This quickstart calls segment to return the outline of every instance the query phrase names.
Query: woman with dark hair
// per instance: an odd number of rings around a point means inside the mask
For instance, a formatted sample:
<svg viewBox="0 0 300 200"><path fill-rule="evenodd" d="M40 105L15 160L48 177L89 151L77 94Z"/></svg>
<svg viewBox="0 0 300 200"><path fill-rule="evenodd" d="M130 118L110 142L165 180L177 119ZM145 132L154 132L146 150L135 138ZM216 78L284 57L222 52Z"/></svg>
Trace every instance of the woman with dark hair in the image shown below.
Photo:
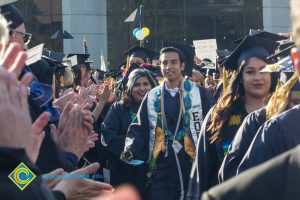
<svg viewBox="0 0 300 200"><path fill-rule="evenodd" d="M108 113L102 124L101 129L103 139L106 147L111 153L110 157L108 159L111 176L110 177L110 181L113 186L116 186L125 183L130 183L134 185L142 193L145 186L146 180L146 165L138 166L134 167L120 160L120 156L122 151L123 151L128 127L135 118L135 116L144 97L150 90L156 86L155 82L148 71L148 70L139 68L141 69L136 69L131 72L128 78L128 81L126 85L126 93L124 97L119 101L113 104Z"/></svg>
<svg viewBox="0 0 300 200"><path fill-rule="evenodd" d="M89 60L89 54L69 54L68 56L72 63L72 69L74 76L74 88L76 91L77 87L78 86L83 87L87 87L88 85L88 81L90 80L92 71L90 64L92 61Z"/></svg>
<svg viewBox="0 0 300 200"><path fill-rule="evenodd" d="M250 113L262 107L267 101L271 91L276 87L272 83L273 78L270 73L262 73L261 71L266 65L266 58L277 48L277 43L269 40L262 39L257 37L247 36L227 59L224 63L224 68L234 71L226 89L216 105L210 111L205 118L200 133L198 143L196 160L192 169L189 190L188 199L199 199L203 191L207 190L218 183L217 175L222 162L234 137L244 118ZM273 80L274 84L277 82Z"/></svg>
<svg viewBox="0 0 300 200"><path fill-rule="evenodd" d="M291 76L291 72L287 75L283 73L280 77L285 77L286 80L281 79L285 84L277 88L266 106L248 115L245 119L237 132L228 152L224 159L221 167L219 171L219 182L222 182L236 175L238 167L250 145L258 130L266 121L277 116L283 112L290 109L296 105L300 103L300 85L298 81L298 76L296 73Z"/></svg>

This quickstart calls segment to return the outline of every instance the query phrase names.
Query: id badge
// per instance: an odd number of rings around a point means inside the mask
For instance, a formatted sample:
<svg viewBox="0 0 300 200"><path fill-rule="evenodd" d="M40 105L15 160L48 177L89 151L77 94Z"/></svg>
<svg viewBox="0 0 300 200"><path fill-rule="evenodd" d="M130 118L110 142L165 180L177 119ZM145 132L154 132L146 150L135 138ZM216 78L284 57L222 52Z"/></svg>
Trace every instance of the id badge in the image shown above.
<svg viewBox="0 0 300 200"><path fill-rule="evenodd" d="M182 145L177 141L175 140L172 145L173 148L177 154L178 154L181 149L182 149Z"/></svg>

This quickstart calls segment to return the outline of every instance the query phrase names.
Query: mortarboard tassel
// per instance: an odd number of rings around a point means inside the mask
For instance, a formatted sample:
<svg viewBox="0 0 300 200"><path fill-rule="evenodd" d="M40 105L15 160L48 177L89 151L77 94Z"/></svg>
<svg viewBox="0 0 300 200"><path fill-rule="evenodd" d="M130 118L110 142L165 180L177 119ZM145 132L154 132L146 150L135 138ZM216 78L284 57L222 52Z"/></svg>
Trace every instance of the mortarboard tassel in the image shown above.
<svg viewBox="0 0 300 200"><path fill-rule="evenodd" d="M226 82L227 80L227 72L224 66L223 69L223 74L222 78L223 90L223 94L226 89L227 87L226 83L227 84Z"/></svg>

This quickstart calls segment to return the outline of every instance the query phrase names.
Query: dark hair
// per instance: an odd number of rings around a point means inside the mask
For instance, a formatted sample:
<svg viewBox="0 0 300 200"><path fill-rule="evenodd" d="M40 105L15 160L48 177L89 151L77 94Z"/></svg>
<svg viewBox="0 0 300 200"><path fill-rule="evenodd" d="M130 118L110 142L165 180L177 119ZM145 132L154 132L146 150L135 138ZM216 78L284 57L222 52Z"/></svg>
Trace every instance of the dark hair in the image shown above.
<svg viewBox="0 0 300 200"><path fill-rule="evenodd" d="M164 53L170 52L174 52L178 54L179 56L180 63L186 63L186 59L187 60L185 55L180 49L173 47L165 47L160 50L160 55L162 55Z"/></svg>
<svg viewBox="0 0 300 200"><path fill-rule="evenodd" d="M148 70L140 68L138 69L136 69L131 72L128 78L128 81L126 85L126 94L122 99L122 100L126 105L127 107L131 106L132 101L133 103L132 90L135 85L137 80L141 77L146 77L149 81L151 85L151 86L153 89L156 85L156 83L148 71Z"/></svg>
<svg viewBox="0 0 300 200"><path fill-rule="evenodd" d="M221 133L223 127L227 121L228 121L231 114L244 100L245 95L245 91L244 87L242 83L242 73L245 67L248 63L249 59L242 61L241 65L239 67L238 71L234 72L232 76L229 81L229 84L224 92L222 96L218 101L214 108L211 118L211 123L207 129L213 133L211 137L210 136L210 141L213 142L218 138ZM276 77L275 76L271 74L271 81L272 83L269 89L270 93L275 90L276 84L272 84L277 82L277 80L272 80Z"/></svg>
<svg viewBox="0 0 300 200"><path fill-rule="evenodd" d="M72 67L72 69L74 76L74 80L75 88L79 85L80 87L81 83L81 78L82 80L81 73L81 69L82 67L86 69L86 71L90 71L92 69L88 67L84 64L79 64L77 65Z"/></svg>

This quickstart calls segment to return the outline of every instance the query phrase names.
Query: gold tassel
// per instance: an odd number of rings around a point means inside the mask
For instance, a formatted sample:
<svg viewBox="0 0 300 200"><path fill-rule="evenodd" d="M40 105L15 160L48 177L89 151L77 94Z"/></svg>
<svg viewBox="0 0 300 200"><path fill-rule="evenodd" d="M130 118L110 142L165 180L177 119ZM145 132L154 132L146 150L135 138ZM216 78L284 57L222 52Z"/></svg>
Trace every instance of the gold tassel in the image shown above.
<svg viewBox="0 0 300 200"><path fill-rule="evenodd" d="M222 78L223 90L223 94L226 89L227 87L226 83L227 84L226 82L227 80L227 72L224 66L223 69L223 74Z"/></svg>
<svg viewBox="0 0 300 200"><path fill-rule="evenodd" d="M152 154L153 158L156 159L161 152L165 152L166 151L165 140L165 134L163 130L158 126L156 127L155 136L155 142Z"/></svg>
<svg viewBox="0 0 300 200"><path fill-rule="evenodd" d="M65 83L64 85L64 76L62 75L60 75L60 86L63 87L64 87Z"/></svg>
<svg viewBox="0 0 300 200"><path fill-rule="evenodd" d="M126 74L130 66L129 63L130 57L128 55L127 57L125 70L125 74Z"/></svg>
<svg viewBox="0 0 300 200"><path fill-rule="evenodd" d="M189 134L187 130L186 136L185 134L184 139L184 144L185 152L194 160L196 155L196 151L195 147L188 134Z"/></svg>

